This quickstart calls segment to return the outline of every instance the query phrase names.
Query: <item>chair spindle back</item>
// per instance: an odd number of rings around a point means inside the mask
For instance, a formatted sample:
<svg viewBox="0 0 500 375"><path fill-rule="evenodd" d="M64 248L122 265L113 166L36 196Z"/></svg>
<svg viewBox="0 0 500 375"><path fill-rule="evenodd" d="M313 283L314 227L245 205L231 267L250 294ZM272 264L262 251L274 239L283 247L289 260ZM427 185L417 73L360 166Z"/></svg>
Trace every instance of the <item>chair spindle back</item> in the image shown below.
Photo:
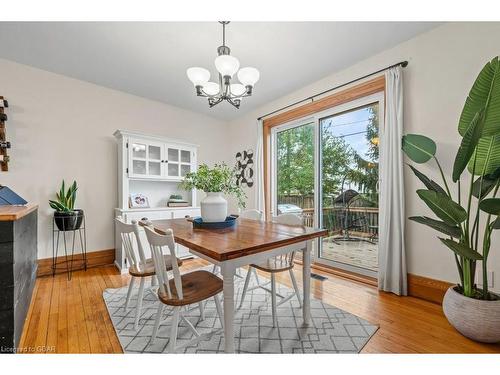
<svg viewBox="0 0 500 375"><path fill-rule="evenodd" d="M166 234L162 235L155 232L153 228L149 227L145 227L146 236L150 245L153 256L153 260L155 267L155 271L158 278L160 291L167 294L169 298L173 298L172 290L170 289L169 278L166 267L163 248L167 246L172 262L172 270L176 292L178 299L183 299L182 282L176 256L175 243L172 230L167 230Z"/></svg>
<svg viewBox="0 0 500 375"><path fill-rule="evenodd" d="M303 219L299 216L295 214L291 213L287 213L278 216L274 218L274 222L276 223L294 226L303 226ZM292 264L295 255L295 251L289 253L283 254L275 258L281 262L288 264Z"/></svg>
<svg viewBox="0 0 500 375"><path fill-rule="evenodd" d="M256 209L250 209L240 213L239 217L242 218L250 219L251 220L262 221L263 214L262 213L262 212Z"/></svg>
<svg viewBox="0 0 500 375"><path fill-rule="evenodd" d="M134 266L140 271L142 270L142 266L146 263L146 259L140 238L139 226L135 220L130 224L126 223L120 218L116 218L115 222L121 236L122 244L129 267ZM134 246L134 241L137 249L137 254Z"/></svg>

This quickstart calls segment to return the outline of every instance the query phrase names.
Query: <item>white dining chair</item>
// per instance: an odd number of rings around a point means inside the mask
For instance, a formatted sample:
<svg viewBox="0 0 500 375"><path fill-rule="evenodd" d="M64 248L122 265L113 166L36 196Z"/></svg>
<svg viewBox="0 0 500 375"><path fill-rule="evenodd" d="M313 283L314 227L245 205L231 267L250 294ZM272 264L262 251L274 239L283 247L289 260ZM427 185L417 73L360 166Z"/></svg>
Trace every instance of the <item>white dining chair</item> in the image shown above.
<svg viewBox="0 0 500 375"><path fill-rule="evenodd" d="M251 264L248 269L239 306L240 309L244 302L247 292L259 288L263 289L271 294L272 304L273 327L277 327L277 306L281 305L296 296L300 307L302 307L302 303L296 280L293 272L295 251L278 256L270 258L262 263L256 264ZM289 296L285 297L278 294L276 290L276 283L275 274L288 271L291 279L294 291ZM302 218L293 213L288 213L277 216L273 222L287 225L298 226L303 226ZM266 288L269 283L265 284L259 283L256 269L270 274L271 278L271 289ZM254 273L257 280L257 285L249 289L248 287L252 272ZM281 299L277 304L276 298L277 294Z"/></svg>
<svg viewBox="0 0 500 375"><path fill-rule="evenodd" d="M137 297L136 314L134 324L134 331L138 329L139 321L142 311L146 278L151 277L151 285L154 286L156 282L156 275L154 263L152 258L147 259L145 255L143 245L139 233L139 225L135 220L130 224L123 222L120 218L116 218L115 222L122 239L122 244L129 267L128 271L130 276L130 280L124 308L128 309L134 286L135 280L140 278L140 283ZM166 255L164 261L166 270L172 270L172 265L171 257ZM156 294L154 287L147 290ZM177 259L176 265L181 265L182 261Z"/></svg>
<svg viewBox="0 0 500 375"><path fill-rule="evenodd" d="M159 234L149 227L145 227L146 236L150 245L159 285L158 292L159 303L155 319L155 322L151 338L151 344L155 341L159 327L161 323L161 319L165 305L170 306L173 308L168 352L175 352L178 330L179 321L182 320L195 335L195 339L190 341L187 346L196 340L200 335L191 322L184 316L184 311L183 307L194 304L198 304L201 312L203 302L210 298L214 299L217 312L221 324L223 328L222 310L219 295L223 289L223 281L211 272L203 270L199 270L180 275L178 264L172 261L172 271L173 277L170 279L166 270L165 255L163 249L167 248L171 259L176 259L176 249L172 230L168 229L165 235Z"/></svg>
<svg viewBox="0 0 500 375"><path fill-rule="evenodd" d="M263 214L262 211L255 209L251 209L243 211L239 214L239 218L243 218L252 220L261 221L262 221ZM214 264L212 270L213 273L218 273L220 270L219 266ZM236 276L237 276L241 277L239 273L238 270Z"/></svg>

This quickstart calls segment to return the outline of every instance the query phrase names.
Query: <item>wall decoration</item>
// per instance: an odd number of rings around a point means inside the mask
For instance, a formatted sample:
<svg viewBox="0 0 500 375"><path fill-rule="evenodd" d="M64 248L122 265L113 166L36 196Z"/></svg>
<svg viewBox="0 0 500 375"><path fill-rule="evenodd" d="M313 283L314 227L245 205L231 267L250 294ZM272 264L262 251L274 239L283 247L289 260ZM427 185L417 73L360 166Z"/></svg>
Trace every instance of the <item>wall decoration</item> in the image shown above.
<svg viewBox="0 0 500 375"><path fill-rule="evenodd" d="M149 208L149 200L147 196L143 194L139 193L137 194L130 194L129 207L132 208Z"/></svg>
<svg viewBox="0 0 500 375"><path fill-rule="evenodd" d="M254 183L253 179L254 173L254 167L253 169L254 161L254 152L252 149L248 149L241 152L236 152L237 184L239 186L243 186L252 187Z"/></svg>
<svg viewBox="0 0 500 375"><path fill-rule="evenodd" d="M10 142L6 141L5 123L8 119L7 114L5 114L5 108L8 108L8 101L3 98L3 96L0 96L0 171L8 171L8 167L9 157L7 151L11 146Z"/></svg>

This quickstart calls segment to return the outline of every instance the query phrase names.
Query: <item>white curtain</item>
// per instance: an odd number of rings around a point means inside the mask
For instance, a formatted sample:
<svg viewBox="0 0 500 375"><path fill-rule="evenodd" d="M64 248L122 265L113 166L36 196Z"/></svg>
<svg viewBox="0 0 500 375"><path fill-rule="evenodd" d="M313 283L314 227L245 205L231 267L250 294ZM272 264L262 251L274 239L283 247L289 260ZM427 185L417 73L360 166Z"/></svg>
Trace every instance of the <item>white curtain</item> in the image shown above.
<svg viewBox="0 0 500 375"><path fill-rule="evenodd" d="M399 295L407 295L407 274L404 235L405 215L403 171L403 156L401 148L401 140L403 133L403 84L402 67L390 68L385 74L386 83L385 100L385 124L380 130L380 203L379 240L379 272L378 281L379 289Z"/></svg>
<svg viewBox="0 0 500 375"><path fill-rule="evenodd" d="M259 210L264 213L265 209L264 192L264 160L263 149L264 145L263 134L263 124L262 120L257 120L256 123L257 139L257 143L255 151L255 169L254 167L255 175L255 208Z"/></svg>

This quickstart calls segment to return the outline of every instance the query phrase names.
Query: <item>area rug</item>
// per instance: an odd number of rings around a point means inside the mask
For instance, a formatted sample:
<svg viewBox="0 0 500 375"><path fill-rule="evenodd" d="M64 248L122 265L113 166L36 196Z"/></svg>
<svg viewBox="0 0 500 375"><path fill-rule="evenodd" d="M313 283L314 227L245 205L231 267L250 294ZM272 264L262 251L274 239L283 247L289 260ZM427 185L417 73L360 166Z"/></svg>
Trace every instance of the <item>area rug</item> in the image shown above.
<svg viewBox="0 0 500 375"><path fill-rule="evenodd" d="M356 316L311 297L311 313L312 321L309 326L303 326L302 311L296 298L292 298L277 308L278 326L272 327L271 295L260 287L248 292L243 305L235 311L235 349L237 353L359 353L376 331L378 327ZM108 311L122 347L125 353L167 353L170 330L170 309L166 307L162 318L167 320L161 325L154 343L150 339L154 323L158 301L153 293L145 293L142 312L138 332L134 331L135 307L138 298L132 296L128 310L124 309L127 287L116 289L105 289L103 295ZM185 323L181 322L178 330L177 353L224 353L223 331L217 316L213 299L209 299L205 307L205 319L201 321L198 306L191 306L185 315L202 335L196 343L190 343L194 336ZM237 306L238 308L244 281L245 271L241 270L242 277L235 277L235 287ZM288 296L293 290L278 283L277 292L283 296ZM253 277L249 288L257 284ZM260 277L260 284L267 282L266 278Z"/></svg>

